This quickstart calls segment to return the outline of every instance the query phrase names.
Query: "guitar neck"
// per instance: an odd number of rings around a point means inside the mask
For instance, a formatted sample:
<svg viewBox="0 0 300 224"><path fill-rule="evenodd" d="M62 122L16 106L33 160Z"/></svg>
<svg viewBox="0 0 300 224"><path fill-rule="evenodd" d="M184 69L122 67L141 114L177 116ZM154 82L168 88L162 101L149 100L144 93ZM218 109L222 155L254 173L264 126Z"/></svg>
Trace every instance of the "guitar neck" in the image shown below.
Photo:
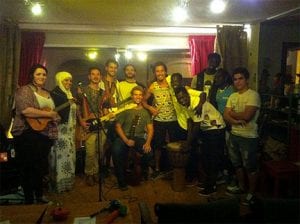
<svg viewBox="0 0 300 224"><path fill-rule="evenodd" d="M63 109L69 106L70 105L70 101L68 101L64 103L55 108L54 111L58 112Z"/></svg>

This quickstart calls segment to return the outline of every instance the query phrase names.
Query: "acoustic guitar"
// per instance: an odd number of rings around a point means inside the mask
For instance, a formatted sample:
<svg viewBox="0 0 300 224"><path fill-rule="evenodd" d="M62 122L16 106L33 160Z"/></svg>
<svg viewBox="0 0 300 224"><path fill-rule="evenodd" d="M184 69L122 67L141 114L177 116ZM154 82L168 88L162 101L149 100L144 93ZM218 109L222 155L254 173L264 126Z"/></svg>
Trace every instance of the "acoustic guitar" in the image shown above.
<svg viewBox="0 0 300 224"><path fill-rule="evenodd" d="M44 117L32 118L34 117L26 117L26 120L27 122L33 130L37 131L41 131L45 129L50 121L52 120L52 118ZM74 100L70 100L65 103L62 104L53 110L57 112L67 107L72 103L76 101ZM43 108L40 110L47 111L52 111L52 109L45 107L47 108Z"/></svg>

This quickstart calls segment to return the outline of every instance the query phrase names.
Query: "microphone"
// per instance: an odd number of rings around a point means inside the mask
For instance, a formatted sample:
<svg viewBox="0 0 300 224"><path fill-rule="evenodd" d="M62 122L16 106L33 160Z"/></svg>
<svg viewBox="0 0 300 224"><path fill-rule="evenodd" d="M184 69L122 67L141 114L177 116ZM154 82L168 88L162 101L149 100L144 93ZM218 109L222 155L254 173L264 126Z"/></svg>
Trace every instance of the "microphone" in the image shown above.
<svg viewBox="0 0 300 224"><path fill-rule="evenodd" d="M81 87L82 86L82 82L80 80L77 84L78 87Z"/></svg>

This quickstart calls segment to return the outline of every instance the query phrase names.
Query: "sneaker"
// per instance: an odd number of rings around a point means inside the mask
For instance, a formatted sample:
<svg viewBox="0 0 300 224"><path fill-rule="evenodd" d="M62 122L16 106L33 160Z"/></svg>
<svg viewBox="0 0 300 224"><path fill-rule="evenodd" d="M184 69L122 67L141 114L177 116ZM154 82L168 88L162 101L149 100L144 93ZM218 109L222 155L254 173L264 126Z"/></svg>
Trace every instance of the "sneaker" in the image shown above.
<svg viewBox="0 0 300 224"><path fill-rule="evenodd" d="M192 187L197 185L198 181L195 179L191 179L193 180L186 180L186 184L184 184L188 187Z"/></svg>
<svg viewBox="0 0 300 224"><path fill-rule="evenodd" d="M205 187L204 183L198 183L197 186L199 190L204 190L205 188Z"/></svg>
<svg viewBox="0 0 300 224"><path fill-rule="evenodd" d="M226 194L228 195L232 195L243 194L245 193L244 190L243 191L240 187L235 185L236 186L227 186L226 190Z"/></svg>
<svg viewBox="0 0 300 224"><path fill-rule="evenodd" d="M36 199L36 203L39 204L45 204L49 203L49 200L44 196L40 197L37 197Z"/></svg>
<svg viewBox="0 0 300 224"><path fill-rule="evenodd" d="M250 205L254 204L254 200L255 198L253 194L249 193L248 193L244 199L244 200L241 201L241 204L246 206L250 206Z"/></svg>
<svg viewBox="0 0 300 224"><path fill-rule="evenodd" d="M216 187L215 186L211 188L204 188L204 189L199 191L198 194L202 196L210 196L212 194L216 193Z"/></svg>

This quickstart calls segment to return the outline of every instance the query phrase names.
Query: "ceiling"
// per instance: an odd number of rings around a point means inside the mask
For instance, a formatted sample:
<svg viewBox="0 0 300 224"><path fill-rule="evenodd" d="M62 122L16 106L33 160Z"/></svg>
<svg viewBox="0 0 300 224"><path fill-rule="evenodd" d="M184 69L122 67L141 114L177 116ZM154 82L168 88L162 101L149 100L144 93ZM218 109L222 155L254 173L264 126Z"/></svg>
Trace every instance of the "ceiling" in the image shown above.
<svg viewBox="0 0 300 224"><path fill-rule="evenodd" d="M0 0L0 11L1 19L16 21L22 29L27 29L73 31L117 32L168 32L168 29L179 27L187 30L196 29L203 27L214 27L218 24L249 24L266 21L282 20L289 18L289 22L300 22L300 1L294 0L224 0L228 3L224 14L212 14L209 9L209 4L212 0L188 0L187 8L189 17L184 23L177 24L171 19L172 9L179 4L180 0L26 0L32 2L41 2L45 11L42 16L35 17L31 14L29 5L25 5L25 0ZM193 31L186 31L192 34Z"/></svg>

